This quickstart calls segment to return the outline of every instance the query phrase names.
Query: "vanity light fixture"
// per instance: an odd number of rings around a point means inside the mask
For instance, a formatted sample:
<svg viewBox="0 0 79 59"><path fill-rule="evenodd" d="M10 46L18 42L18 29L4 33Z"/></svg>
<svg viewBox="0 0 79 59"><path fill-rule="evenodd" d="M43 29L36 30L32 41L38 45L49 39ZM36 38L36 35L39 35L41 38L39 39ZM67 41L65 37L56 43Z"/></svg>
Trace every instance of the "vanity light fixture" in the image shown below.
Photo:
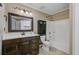
<svg viewBox="0 0 79 59"><path fill-rule="evenodd" d="M32 12L28 13L31 15L32 15Z"/></svg>
<svg viewBox="0 0 79 59"><path fill-rule="evenodd" d="M19 8L17 7L13 8L19 10L20 10L21 13L25 13L26 15L30 15L31 17L32 13L32 12L28 10Z"/></svg>
<svg viewBox="0 0 79 59"><path fill-rule="evenodd" d="M29 14L29 12L27 11L24 13Z"/></svg>
<svg viewBox="0 0 79 59"><path fill-rule="evenodd" d="M21 14L22 13L25 11L21 10Z"/></svg>

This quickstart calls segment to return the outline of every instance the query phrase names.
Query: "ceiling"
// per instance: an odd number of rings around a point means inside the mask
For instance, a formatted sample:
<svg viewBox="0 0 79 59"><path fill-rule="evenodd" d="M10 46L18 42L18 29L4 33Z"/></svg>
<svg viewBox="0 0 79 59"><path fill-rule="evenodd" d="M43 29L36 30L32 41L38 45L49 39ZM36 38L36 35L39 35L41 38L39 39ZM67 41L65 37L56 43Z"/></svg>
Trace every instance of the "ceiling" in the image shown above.
<svg viewBox="0 0 79 59"><path fill-rule="evenodd" d="M69 8L69 4L67 3L24 3L23 5L30 7L37 10L47 14L52 15L56 13L64 10Z"/></svg>

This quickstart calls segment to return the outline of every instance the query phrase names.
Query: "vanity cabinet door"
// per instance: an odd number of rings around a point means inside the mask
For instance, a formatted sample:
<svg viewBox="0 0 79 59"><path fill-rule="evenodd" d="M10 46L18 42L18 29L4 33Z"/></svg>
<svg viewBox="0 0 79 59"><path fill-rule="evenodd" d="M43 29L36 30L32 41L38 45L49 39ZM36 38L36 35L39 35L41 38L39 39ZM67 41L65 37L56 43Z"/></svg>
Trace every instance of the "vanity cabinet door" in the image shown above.
<svg viewBox="0 0 79 59"><path fill-rule="evenodd" d="M39 53L39 37L32 37L32 39L30 41L30 51L32 55L35 55Z"/></svg>
<svg viewBox="0 0 79 59"><path fill-rule="evenodd" d="M5 55L37 55L39 52L39 36L34 36L36 37L29 37L16 39L8 40L3 40L2 43L2 54Z"/></svg>
<svg viewBox="0 0 79 59"><path fill-rule="evenodd" d="M19 54L24 55L28 55L29 53L29 40L25 40L27 41L20 42L18 47L19 53Z"/></svg>
<svg viewBox="0 0 79 59"><path fill-rule="evenodd" d="M2 54L5 55L17 55L17 51L18 51L17 47L17 43L16 42L12 40L7 40L9 41L3 41L2 45L3 43L2 48Z"/></svg>

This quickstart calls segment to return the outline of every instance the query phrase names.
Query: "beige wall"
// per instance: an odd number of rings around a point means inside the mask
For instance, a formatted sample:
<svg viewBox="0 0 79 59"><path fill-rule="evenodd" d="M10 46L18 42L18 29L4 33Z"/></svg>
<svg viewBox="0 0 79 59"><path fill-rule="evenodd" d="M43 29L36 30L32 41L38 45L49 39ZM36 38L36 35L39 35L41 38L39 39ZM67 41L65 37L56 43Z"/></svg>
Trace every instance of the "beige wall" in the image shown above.
<svg viewBox="0 0 79 59"><path fill-rule="evenodd" d="M34 25L33 23L34 27L33 30L34 28L34 33L37 33L37 20L60 20L64 19L69 18L69 10L67 10L57 13L50 17L46 17L46 16L50 16L49 15L41 12L28 7L21 4L11 3L7 4L5 4L5 11L6 9L5 13L7 16L8 12L9 12L18 14L26 16L30 16L29 15L23 14L18 10L13 9L16 7L17 7L28 10L32 11L33 15L29 17L33 17L34 19ZM8 33L8 25L6 21L6 25L5 28L6 26L6 31L4 32Z"/></svg>
<svg viewBox="0 0 79 59"><path fill-rule="evenodd" d="M62 11L53 15L52 14L52 19L50 20L60 20L69 18L69 9Z"/></svg>
<svg viewBox="0 0 79 59"><path fill-rule="evenodd" d="M32 11L33 15L30 17L33 17L34 21L34 25L33 23L34 27L33 30L34 28L34 33L37 33L37 20L49 20L51 18L47 18L45 17L49 15L41 12L28 7L20 4L16 4L10 3L9 4L5 4L6 6L6 12L5 12L7 16L8 12L9 12L18 14L26 16L30 16L29 15L23 14L18 10L13 9L16 7L17 7L31 11ZM8 26L6 22L6 33L8 33L8 31L7 26Z"/></svg>

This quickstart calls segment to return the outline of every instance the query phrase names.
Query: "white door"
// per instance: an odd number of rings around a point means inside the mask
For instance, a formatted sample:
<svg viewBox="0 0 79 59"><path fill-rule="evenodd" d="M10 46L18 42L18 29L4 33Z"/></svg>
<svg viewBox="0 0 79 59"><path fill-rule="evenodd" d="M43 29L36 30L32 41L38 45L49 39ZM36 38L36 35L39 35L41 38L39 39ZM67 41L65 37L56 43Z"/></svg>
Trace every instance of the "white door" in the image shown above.
<svg viewBox="0 0 79 59"><path fill-rule="evenodd" d="M50 46L53 46L53 42L55 39L55 25L54 21L47 21L46 32L47 41L48 39L50 43Z"/></svg>

